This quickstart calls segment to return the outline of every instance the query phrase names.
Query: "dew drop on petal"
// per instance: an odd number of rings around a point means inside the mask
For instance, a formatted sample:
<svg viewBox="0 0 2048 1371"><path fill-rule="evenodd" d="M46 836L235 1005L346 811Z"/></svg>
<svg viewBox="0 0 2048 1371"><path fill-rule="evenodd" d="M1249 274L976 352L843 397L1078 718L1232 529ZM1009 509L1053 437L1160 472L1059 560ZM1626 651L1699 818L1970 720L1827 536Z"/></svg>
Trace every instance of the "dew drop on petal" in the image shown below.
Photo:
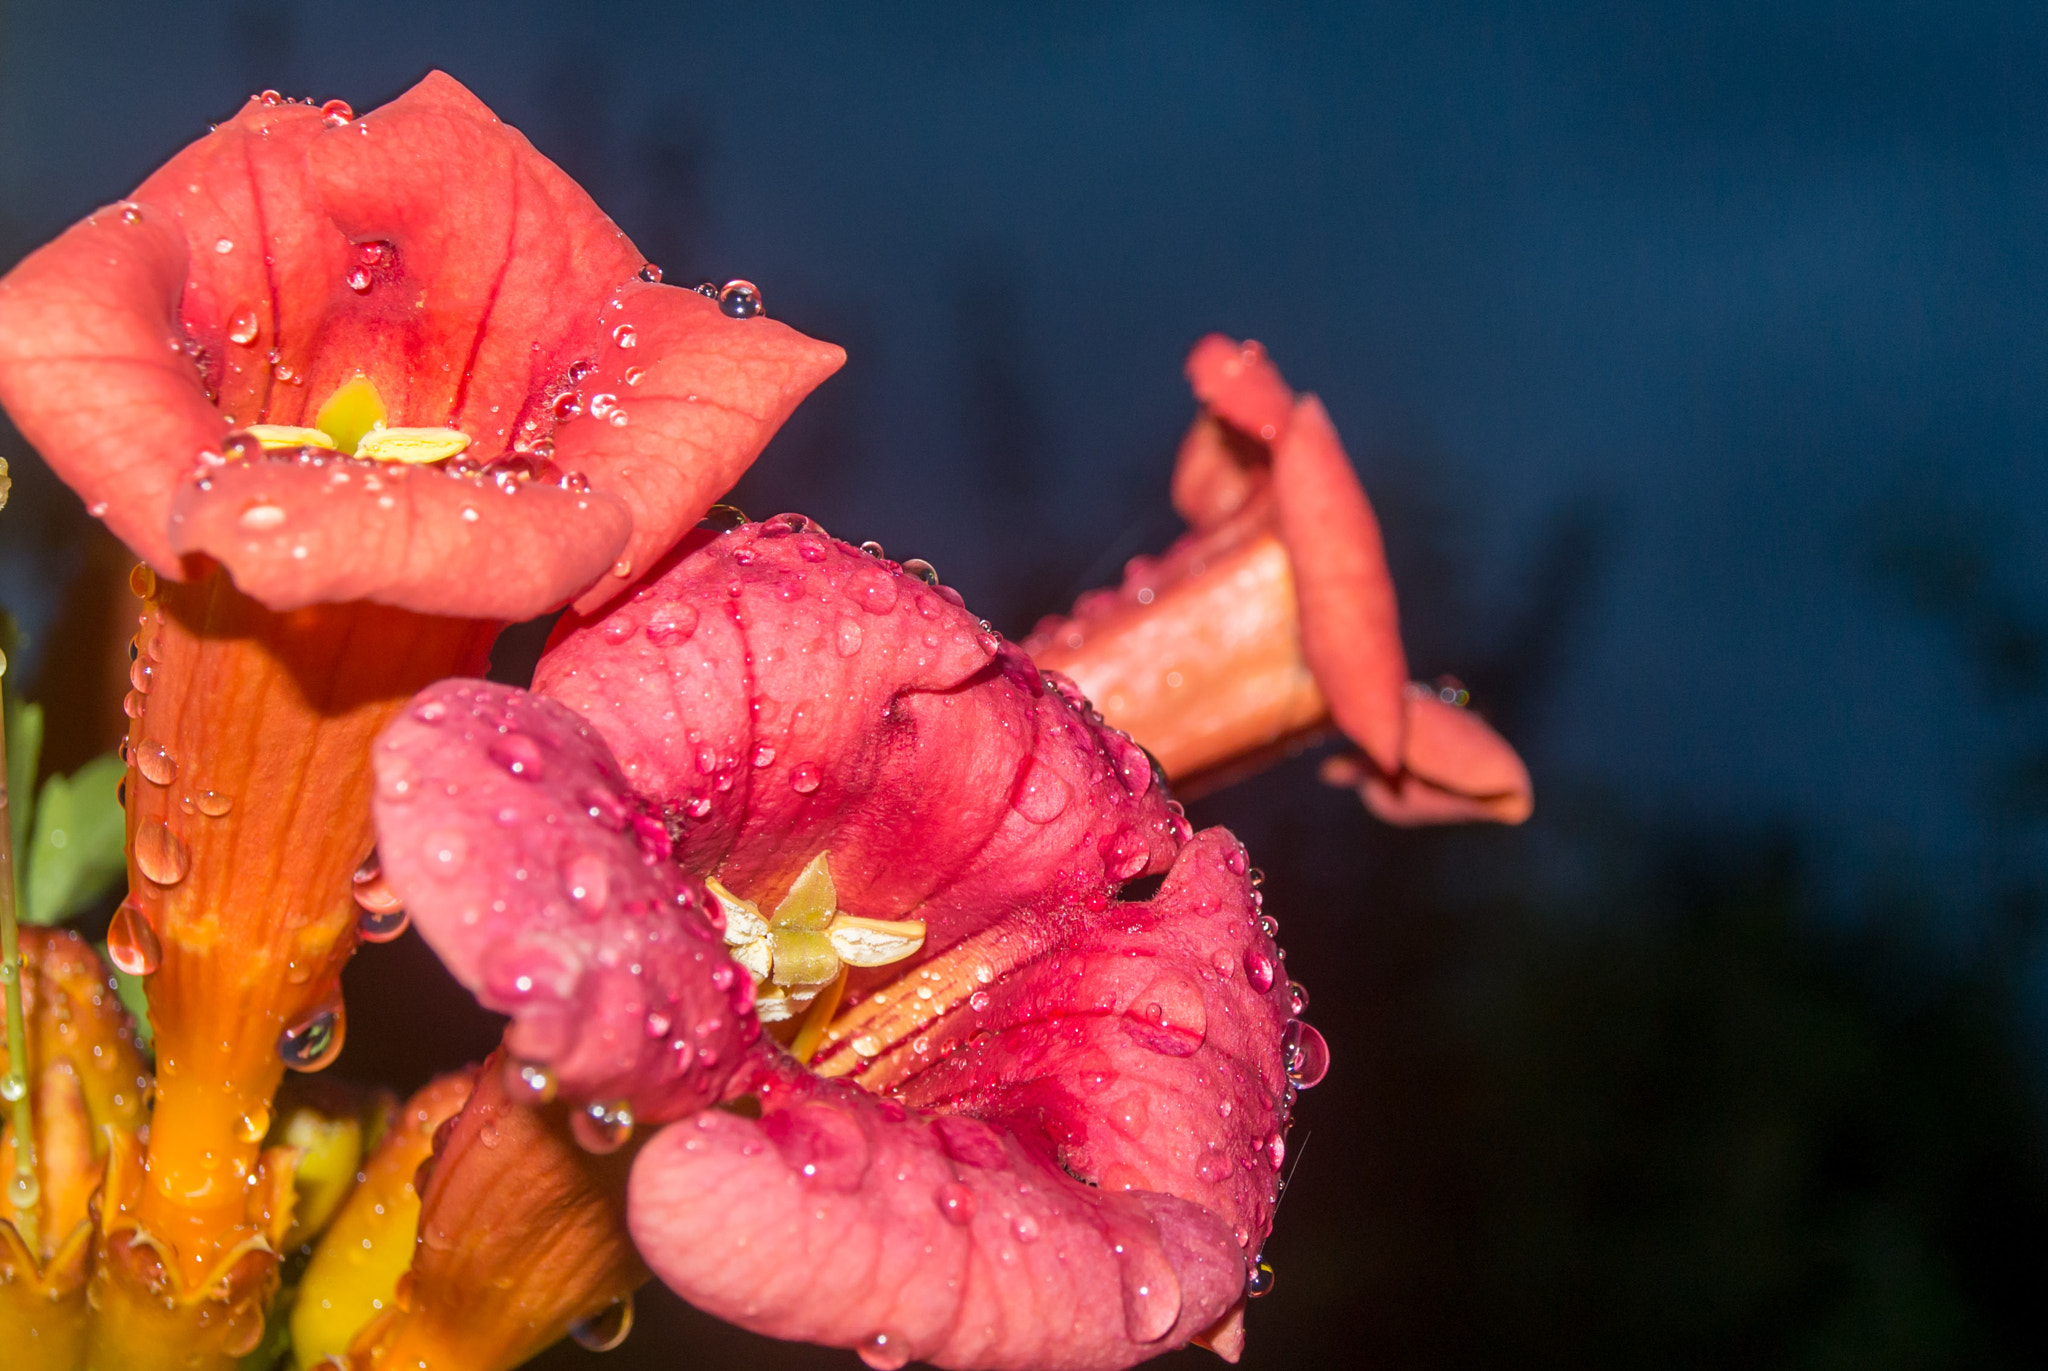
<svg viewBox="0 0 2048 1371"><path fill-rule="evenodd" d="M365 942L384 943L392 941L403 935L409 926L409 913L402 907L389 911L375 911L366 908L359 910L357 925L359 937Z"/></svg>
<svg viewBox="0 0 2048 1371"><path fill-rule="evenodd" d="M987 1012L992 1001L988 992L984 990L977 990L970 995L968 1002L971 1009L977 1013Z"/></svg>
<svg viewBox="0 0 2048 1371"><path fill-rule="evenodd" d="M634 1119L630 1106L622 1101L609 1104L594 1101L571 1114L571 1131L579 1145L592 1154L603 1155L616 1151L631 1138L634 1128Z"/></svg>
<svg viewBox="0 0 2048 1371"><path fill-rule="evenodd" d="M856 1350L863 1363L874 1371L898 1371L907 1364L910 1358L906 1347L886 1334L877 1334L861 1342Z"/></svg>
<svg viewBox="0 0 2048 1371"><path fill-rule="evenodd" d="M699 612L690 602L675 602L658 607L649 617L645 629L646 639L659 647L685 642L695 633L699 622Z"/></svg>
<svg viewBox="0 0 2048 1371"><path fill-rule="evenodd" d="M224 255L231 253L235 246L232 240L222 236L214 243L214 249L217 254Z"/></svg>
<svg viewBox="0 0 2048 1371"><path fill-rule="evenodd" d="M630 1334L634 1321L634 1297L629 1293L589 1317L570 1324L569 1335L580 1346L591 1352L608 1352L620 1346Z"/></svg>
<svg viewBox="0 0 2048 1371"><path fill-rule="evenodd" d="M124 901L118 908L109 925L106 938L108 957L117 969L130 976L147 976L155 972L161 963L162 951L160 942L146 915L134 904Z"/></svg>
<svg viewBox="0 0 2048 1371"><path fill-rule="evenodd" d="M1258 1298L1270 1293L1274 1285L1274 1274L1271 1266L1262 1260L1254 1259L1248 1266L1245 1293L1249 1298Z"/></svg>
<svg viewBox="0 0 2048 1371"><path fill-rule="evenodd" d="M345 1022L342 1008L338 1003L320 1008L285 1029L277 1040L278 1056L285 1066L295 1071L308 1072L318 1071L330 1064L340 1052L345 1034Z"/></svg>
<svg viewBox="0 0 2048 1371"><path fill-rule="evenodd" d="M633 325L629 323L622 323L613 330L612 337L614 344L621 348L634 348L637 344L637 333Z"/></svg>
<svg viewBox="0 0 2048 1371"><path fill-rule="evenodd" d="M1275 978L1275 966L1272 958L1260 947L1254 945L1246 949L1243 960L1247 977L1254 990L1262 994L1271 989Z"/></svg>
<svg viewBox="0 0 2048 1371"><path fill-rule="evenodd" d="M749 522L744 512L731 504L713 504L699 521L698 528L720 533L729 532L742 527Z"/></svg>
<svg viewBox="0 0 2048 1371"><path fill-rule="evenodd" d="M198 811L207 817L218 818L225 816L232 809L232 798L221 792L209 789L201 791L195 798L194 804Z"/></svg>
<svg viewBox="0 0 2048 1371"><path fill-rule="evenodd" d="M801 794L809 794L816 791L822 783L822 771L816 764L807 762L793 769L790 776L791 788Z"/></svg>
<svg viewBox="0 0 2048 1371"><path fill-rule="evenodd" d="M545 774L541 749L536 742L525 734L513 732L493 740L486 750L490 759L515 776L528 781L537 781Z"/></svg>
<svg viewBox="0 0 2048 1371"><path fill-rule="evenodd" d="M550 1102L555 1098L557 1086L555 1075L544 1066L507 1057L504 1070L506 1088L513 1098L527 1103L542 1104Z"/></svg>
<svg viewBox="0 0 2048 1371"><path fill-rule="evenodd" d="M850 618L842 618L838 623L835 632L835 650L840 657L852 657L860 651L863 635L862 628L858 621Z"/></svg>
<svg viewBox="0 0 2048 1371"><path fill-rule="evenodd" d="M1291 1013L1298 1016L1306 1011L1310 1002L1309 992L1298 982L1290 981L1288 986L1289 1004Z"/></svg>
<svg viewBox="0 0 2048 1371"><path fill-rule="evenodd" d="M662 269L651 261L643 263L638 272L638 276L641 281L652 284L662 281Z"/></svg>
<svg viewBox="0 0 2048 1371"><path fill-rule="evenodd" d="M1325 1039L1314 1027L1298 1019L1292 1019L1284 1026L1282 1037L1282 1053L1286 1073L1291 1082L1300 1089L1312 1088L1324 1079L1330 1064L1330 1053Z"/></svg>
<svg viewBox="0 0 2048 1371"><path fill-rule="evenodd" d="M721 312L730 318L741 319L752 318L763 314L764 303L758 289L751 282L741 279L727 281L718 291L718 304Z"/></svg>
<svg viewBox="0 0 2048 1371"><path fill-rule="evenodd" d="M189 869L190 859L188 850L165 823L143 824L136 832L133 847L133 854L138 869L145 878L160 886L175 885L184 879Z"/></svg>
<svg viewBox="0 0 2048 1371"><path fill-rule="evenodd" d="M157 786L168 786L177 777L178 765L166 746L160 743L145 743L134 750L133 758L137 771L144 779Z"/></svg>
<svg viewBox="0 0 2048 1371"><path fill-rule="evenodd" d="M1035 1216L1025 1212L1020 1212L1013 1217L1011 1224L1012 1231L1018 1241L1027 1245L1036 1242L1041 1235L1041 1227Z"/></svg>
<svg viewBox="0 0 2048 1371"><path fill-rule="evenodd" d="M971 1188L956 1181L944 1183L937 1188L934 1195L935 1204L947 1221L957 1226L965 1226L971 1223L978 1209L978 1198Z"/></svg>
<svg viewBox="0 0 2048 1371"><path fill-rule="evenodd" d="M236 313L231 319L227 335L233 343L245 346L252 345L259 333L259 322L253 310L243 310Z"/></svg>
<svg viewBox="0 0 2048 1371"><path fill-rule="evenodd" d="M254 532L262 532L276 529L286 521L286 512L281 506L259 501L250 505L241 512L238 522L243 529Z"/></svg>

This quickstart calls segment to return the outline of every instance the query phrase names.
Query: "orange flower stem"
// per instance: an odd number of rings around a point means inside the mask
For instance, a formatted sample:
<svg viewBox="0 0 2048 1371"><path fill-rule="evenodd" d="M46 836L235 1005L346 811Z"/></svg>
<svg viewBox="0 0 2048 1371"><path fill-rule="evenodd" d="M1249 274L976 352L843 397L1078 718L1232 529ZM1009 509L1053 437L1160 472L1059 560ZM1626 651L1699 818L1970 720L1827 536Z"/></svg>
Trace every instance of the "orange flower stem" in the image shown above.
<svg viewBox="0 0 2048 1371"><path fill-rule="evenodd" d="M447 675L480 672L499 626L483 621L434 617L362 602L275 612L238 591L224 572L161 587L143 567L133 581L145 602L128 700L129 905L147 923L162 960L146 984L158 1056L157 1095L138 1186L106 1215L102 1228L109 1244L148 1240L174 1299L192 1310L187 1365L223 1365L242 1349L206 1333L209 1290L240 1298L275 1282L276 1244L289 1223L290 1153L263 1151L273 1097L287 1066L319 1070L338 1052L344 1030L338 978L357 941L351 877L372 846L370 749L376 733L418 688ZM153 1365L165 1338L162 1296L139 1279L115 1282L95 1319L95 1357L104 1365Z"/></svg>
<svg viewBox="0 0 2048 1371"><path fill-rule="evenodd" d="M9 1096L15 1142L15 1174L8 1186L8 1204L14 1211L14 1227L31 1254L40 1251L35 1220L40 1191L36 1171L31 1093L28 1076L29 1053L24 1010L24 970L20 954L11 835L11 798L7 785L4 699L0 699L0 985L5 991L5 1018L8 1071L0 1081L0 1093ZM6 661L0 654L0 677L4 677Z"/></svg>

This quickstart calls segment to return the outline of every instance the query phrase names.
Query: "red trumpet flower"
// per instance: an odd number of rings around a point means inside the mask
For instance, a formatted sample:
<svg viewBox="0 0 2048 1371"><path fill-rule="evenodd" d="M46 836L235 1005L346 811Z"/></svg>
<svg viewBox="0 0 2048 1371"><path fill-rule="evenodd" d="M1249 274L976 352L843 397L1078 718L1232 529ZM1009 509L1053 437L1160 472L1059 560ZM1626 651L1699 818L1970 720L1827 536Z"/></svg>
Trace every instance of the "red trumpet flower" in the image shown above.
<svg viewBox="0 0 2048 1371"><path fill-rule="evenodd" d="M275 610L364 599L425 613L512 621L576 598L593 608L666 551L743 469L806 393L844 361L840 350L758 317L758 295L735 295L737 319L699 292L668 286L581 189L453 79L436 72L397 100L358 119L338 101L319 108L264 94L151 176L129 198L82 221L0 280L0 401L55 470L164 579L185 580L196 554L225 565L241 589Z"/></svg>
<svg viewBox="0 0 2048 1371"><path fill-rule="evenodd" d="M691 540L611 614L563 622L529 693L467 680L422 691L375 747L383 869L427 940L486 1005L511 1013L509 1079L575 1103L578 1136L599 1151L663 1124L634 1159L628 1207L632 1237L655 1274L700 1307L770 1335L855 1347L872 1366L1121 1367L1200 1337L1233 1359L1278 1192L1289 1101L1327 1065L1322 1039L1302 1022L1241 846L1224 830L1194 834L1137 745L1107 726L1071 685L990 633L947 591L789 516Z"/></svg>
<svg viewBox="0 0 2048 1371"><path fill-rule="evenodd" d="M1325 779L1355 789L1378 817L1402 825L1479 819L1518 824L1532 812L1530 777L1514 750L1452 693L1408 682L1395 598L1376 518L1323 407L1313 396L1295 397L1259 345L1209 335L1193 348L1186 371L1203 409L1183 440L1173 478L1173 502L1191 531L1159 557L1134 558L1119 589L1088 592L1068 617L1043 620L1024 645L1040 663L1071 675L1117 724L1158 755L1171 777L1229 773L1333 722L1360 750L1325 763Z"/></svg>

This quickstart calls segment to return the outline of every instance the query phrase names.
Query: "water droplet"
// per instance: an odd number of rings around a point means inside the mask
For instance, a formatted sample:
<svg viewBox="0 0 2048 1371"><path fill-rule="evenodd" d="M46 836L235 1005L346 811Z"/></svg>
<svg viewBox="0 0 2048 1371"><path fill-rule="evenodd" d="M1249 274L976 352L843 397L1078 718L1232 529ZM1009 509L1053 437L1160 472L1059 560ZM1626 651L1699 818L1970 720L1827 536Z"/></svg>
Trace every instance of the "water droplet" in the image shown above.
<svg viewBox="0 0 2048 1371"><path fill-rule="evenodd" d="M116 911L109 925L106 938L108 958L119 971L132 976L149 976L161 965L162 951L160 942L146 915L134 904L124 901Z"/></svg>
<svg viewBox="0 0 2048 1371"><path fill-rule="evenodd" d="M513 775L525 780L538 781L545 771L541 749L536 742L525 734L514 732L495 739L487 748L488 757Z"/></svg>
<svg viewBox="0 0 2048 1371"><path fill-rule="evenodd" d="M1027 820L1037 824L1048 824L1065 812L1071 798L1071 788L1052 766L1033 759L1014 794L1013 805Z"/></svg>
<svg viewBox="0 0 2048 1371"><path fill-rule="evenodd" d="M232 798L221 792L209 789L201 791L192 801L198 812L208 817L219 818L229 813L232 807Z"/></svg>
<svg viewBox="0 0 2048 1371"><path fill-rule="evenodd" d="M504 1070L505 1083L509 1093L516 1099L530 1103L541 1104L551 1102L555 1097L557 1086L556 1078L550 1070L544 1066L508 1058Z"/></svg>
<svg viewBox="0 0 2048 1371"><path fill-rule="evenodd" d="M1035 1216L1025 1212L1020 1212L1013 1217L1011 1225L1012 1231L1019 1242L1027 1245L1036 1242L1041 1235L1041 1227Z"/></svg>
<svg viewBox="0 0 2048 1371"><path fill-rule="evenodd" d="M252 532L261 532L276 529L286 521L287 515L284 509L276 505L260 501L250 505L242 511L238 521L241 527Z"/></svg>
<svg viewBox="0 0 2048 1371"><path fill-rule="evenodd" d="M615 345L621 348L631 348L637 345L637 334L634 326L629 323L622 323L613 330L612 337Z"/></svg>
<svg viewBox="0 0 2048 1371"><path fill-rule="evenodd" d="M372 274L367 267L355 266L346 273L345 280L350 289L359 294L367 293L371 289L373 282Z"/></svg>
<svg viewBox="0 0 2048 1371"><path fill-rule="evenodd" d="M940 581L935 568L928 561L918 558L911 558L901 564L903 572L924 581L927 585L936 586Z"/></svg>
<svg viewBox="0 0 2048 1371"><path fill-rule="evenodd" d="M1324 1079L1330 1064L1330 1053L1325 1039L1315 1028L1298 1019L1288 1021L1283 1030L1282 1043L1283 1062L1289 1079L1300 1089L1312 1088Z"/></svg>
<svg viewBox="0 0 2048 1371"><path fill-rule="evenodd" d="M885 553L883 545L873 540L866 540L859 545L860 551L876 559L885 559Z"/></svg>
<svg viewBox="0 0 2048 1371"><path fill-rule="evenodd" d="M350 120L356 117L356 112L349 108L347 100L330 100L320 107L320 112L330 128L339 128Z"/></svg>
<svg viewBox="0 0 2048 1371"><path fill-rule="evenodd" d="M620 1346L629 1335L634 1323L634 1301L629 1293L587 1318L577 1321L570 1326L569 1337L590 1352L608 1352Z"/></svg>
<svg viewBox="0 0 2048 1371"><path fill-rule="evenodd" d="M662 268L650 261L643 263L638 272L638 276L641 281L648 283L659 283L662 279Z"/></svg>
<svg viewBox="0 0 2048 1371"><path fill-rule="evenodd" d="M759 316L764 312L764 305L761 295L753 283L740 279L727 281L718 291L718 304L721 312L731 318L744 319Z"/></svg>
<svg viewBox="0 0 2048 1371"><path fill-rule="evenodd" d="M1246 949L1243 960L1247 977L1253 988L1262 994L1270 990L1275 980L1275 966L1272 958L1261 948L1255 945Z"/></svg>
<svg viewBox="0 0 2048 1371"><path fill-rule="evenodd" d="M124 204L119 215L124 223L133 224L141 222L143 216L139 207L133 204Z"/></svg>
<svg viewBox="0 0 2048 1371"><path fill-rule="evenodd" d="M41 1195L39 1179L32 1173L18 1173L9 1180L8 1193L9 1201L16 1210L26 1211L35 1209L39 1203Z"/></svg>
<svg viewBox="0 0 2048 1371"><path fill-rule="evenodd" d="M1247 869L1247 858L1244 850L1241 846L1233 847L1224 860L1226 868L1236 875L1244 875Z"/></svg>
<svg viewBox="0 0 2048 1371"><path fill-rule="evenodd" d="M172 886L183 880L189 869L190 861L189 852L165 823L145 824L137 830L133 846L133 855L138 869L145 878L160 886Z"/></svg>
<svg viewBox="0 0 2048 1371"><path fill-rule="evenodd" d="M223 237L216 240L214 248L217 254L225 255L231 253L235 246L232 240Z"/></svg>
<svg viewBox="0 0 2048 1371"><path fill-rule="evenodd" d="M146 705L146 697L142 692L131 689L123 697L123 710L127 717L138 720L142 718Z"/></svg>
<svg viewBox="0 0 2048 1371"><path fill-rule="evenodd" d="M25 1077L19 1070L10 1070L4 1075L0 1075L0 1101L15 1103L22 1099L27 1094L27 1085Z"/></svg>
<svg viewBox="0 0 2048 1371"><path fill-rule="evenodd" d="M144 779L157 786L167 786L175 779L178 769L177 761L162 743L145 743L133 751L133 763ZM140 661L130 666L140 666Z"/></svg>
<svg viewBox="0 0 2048 1371"><path fill-rule="evenodd" d="M295 1071L308 1072L318 1071L331 1064L342 1048L345 1032L344 1009L337 1003L317 1009L282 1032L277 1041L278 1056L285 1066Z"/></svg>
<svg viewBox="0 0 2048 1371"><path fill-rule="evenodd" d="M228 336L233 343L245 346L253 344L259 333L259 322L253 310L243 310L235 314L229 323Z"/></svg>
<svg viewBox="0 0 2048 1371"><path fill-rule="evenodd" d="M1263 1149L1272 1169L1277 1172L1283 1167L1286 1150L1284 1134L1276 1132L1267 1141Z"/></svg>
<svg viewBox="0 0 2048 1371"><path fill-rule="evenodd" d="M699 622L699 612L690 602L675 602L658 607L649 617L645 629L646 639L658 646L666 646L687 641L694 634Z"/></svg>
<svg viewBox="0 0 2048 1371"><path fill-rule="evenodd" d="M698 523L699 528L721 533L729 532L744 526L749 520L743 511L729 504L713 504Z"/></svg>
<svg viewBox="0 0 2048 1371"><path fill-rule="evenodd" d="M577 1141L586 1151L599 1155L614 1152L629 1140L634 1130L634 1120L630 1105L623 1101L608 1104L593 1101L571 1115L571 1130Z"/></svg>
<svg viewBox="0 0 2048 1371"><path fill-rule="evenodd" d="M254 1144L260 1142L268 1133L271 1122L271 1112L267 1104L259 1103L251 1110L242 1116L237 1125L237 1136L245 1143Z"/></svg>
<svg viewBox="0 0 2048 1371"><path fill-rule="evenodd" d="M789 776L792 789L801 794L809 794L815 792L822 784L822 771L816 764L807 762L796 767Z"/></svg>
<svg viewBox="0 0 2048 1371"><path fill-rule="evenodd" d="M1290 981L1288 987L1290 1010L1294 1015L1298 1016L1308 1009L1310 1000L1308 990L1298 982Z"/></svg>
<svg viewBox="0 0 2048 1371"><path fill-rule="evenodd" d="M558 421L566 421L574 418L582 412L582 400L577 392L571 391L559 396L553 404L552 411Z"/></svg>
<svg viewBox="0 0 2048 1371"><path fill-rule="evenodd" d="M934 1200L942 1215L951 1223L957 1226L965 1226L971 1223L978 1210L978 1198L972 1189L956 1181L942 1184L935 1191Z"/></svg>
<svg viewBox="0 0 2048 1371"><path fill-rule="evenodd" d="M610 871L607 862L595 853L581 852L570 858L563 867L562 882L564 890L585 914L595 916L602 913L608 904Z"/></svg>
<svg viewBox="0 0 2048 1371"><path fill-rule="evenodd" d="M988 1010L992 1001L988 992L984 990L977 990L969 998L969 1006L974 1012L981 1013Z"/></svg>
<svg viewBox="0 0 2048 1371"><path fill-rule="evenodd" d="M384 943L392 941L403 935L409 926L409 914L403 907L387 912L379 912L366 909L359 911L357 926L358 934L362 941L373 943Z"/></svg>
<svg viewBox="0 0 2048 1371"><path fill-rule="evenodd" d="M1272 1267L1261 1259L1254 1259L1248 1266L1245 1293L1249 1298L1260 1298L1270 1293L1274 1285L1274 1275Z"/></svg>
<svg viewBox="0 0 2048 1371"><path fill-rule="evenodd" d="M907 1364L910 1358L906 1347L886 1334L877 1334L859 1344L856 1350L862 1362L874 1371L898 1371Z"/></svg>
<svg viewBox="0 0 2048 1371"><path fill-rule="evenodd" d="M869 573L873 578L862 584L858 592L858 600L864 610L874 614L886 614L894 608L898 598L898 592L895 578L885 574Z"/></svg>
<svg viewBox="0 0 2048 1371"><path fill-rule="evenodd" d="M758 743L755 748L751 759L753 767L757 769L766 768L772 764L776 755L776 748L766 743Z"/></svg>

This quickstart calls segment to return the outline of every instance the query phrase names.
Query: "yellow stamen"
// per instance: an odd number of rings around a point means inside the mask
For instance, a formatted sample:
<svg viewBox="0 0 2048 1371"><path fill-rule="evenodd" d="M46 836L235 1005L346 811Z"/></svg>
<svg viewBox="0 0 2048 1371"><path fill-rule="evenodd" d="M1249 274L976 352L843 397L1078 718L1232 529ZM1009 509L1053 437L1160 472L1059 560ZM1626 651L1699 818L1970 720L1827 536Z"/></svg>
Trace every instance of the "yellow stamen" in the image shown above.
<svg viewBox="0 0 2048 1371"><path fill-rule="evenodd" d="M837 912L837 892L829 869L829 852L821 852L805 866L771 916L764 919L757 905L734 894L714 878L706 883L726 916L725 940L732 958L750 973L756 983L757 1013L762 1022L784 1022L811 1008L796 1040L814 1050L830 1014L836 1010L848 966L873 967L900 961L921 950L926 930L923 922L877 920ZM820 1018L816 1004L831 1000Z"/></svg>
<svg viewBox="0 0 2048 1371"><path fill-rule="evenodd" d="M318 428L333 437L334 443L341 451L354 455L361 455L358 450L361 439L373 430L384 426L389 416L380 396L372 383L360 373L335 391L316 414L315 422Z"/></svg>
<svg viewBox="0 0 2048 1371"><path fill-rule="evenodd" d="M790 1053L800 1062L807 1062L817 1049L843 996L848 974L843 966L836 978L818 994L790 1046Z"/></svg>
<svg viewBox="0 0 2048 1371"><path fill-rule="evenodd" d="M313 447L332 450L337 449L337 443L329 434L320 429L285 425L256 424L248 426L244 431L257 439L265 451L302 447Z"/></svg>
<svg viewBox="0 0 2048 1371"><path fill-rule="evenodd" d="M356 445L354 455L362 459L407 464L423 464L441 461L462 452L470 442L467 434L454 428L376 428L363 435Z"/></svg>

